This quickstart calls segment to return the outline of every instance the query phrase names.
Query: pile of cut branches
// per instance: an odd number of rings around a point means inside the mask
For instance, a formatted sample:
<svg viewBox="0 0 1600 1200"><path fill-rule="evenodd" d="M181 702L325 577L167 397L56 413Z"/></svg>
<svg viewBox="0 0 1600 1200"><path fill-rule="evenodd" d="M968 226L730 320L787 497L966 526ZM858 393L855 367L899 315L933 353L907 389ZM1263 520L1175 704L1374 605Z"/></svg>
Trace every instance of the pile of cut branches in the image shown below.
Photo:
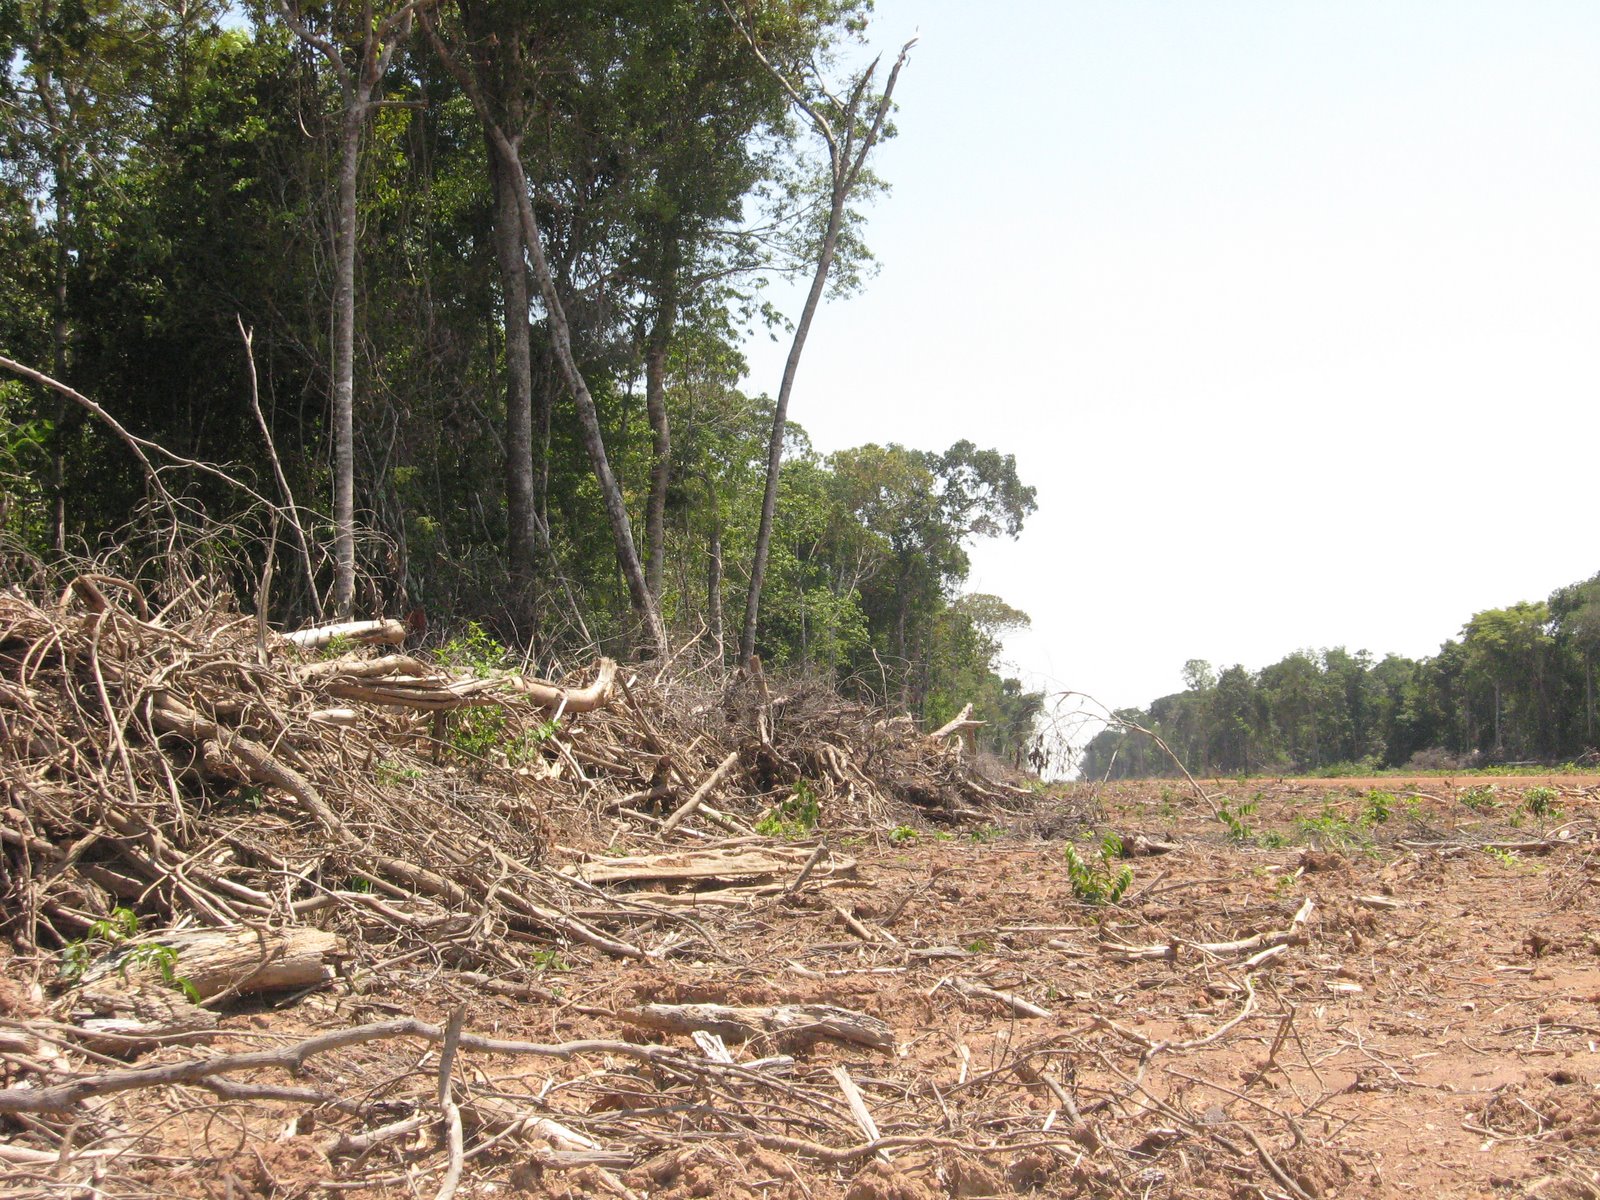
<svg viewBox="0 0 1600 1200"><path fill-rule="evenodd" d="M507 941L579 941L616 955L643 957L632 931L660 917L610 916L608 932L575 913L593 894L541 863L553 817L570 843L623 818L640 835L682 839L747 833L799 793L817 804L806 830L903 821L915 810L951 820L1021 797L975 776L955 742L934 740L812 684L774 690L760 671L731 680L720 671L661 668L652 678L625 678L605 659L581 687L542 683L514 670L465 670L398 648L406 633L399 621L374 621L277 635L195 582L160 598L109 574L82 571L47 594L13 585L0 594L0 763L4 931L23 951L72 943L123 906L156 929L187 921L210 927L315 922L381 941L414 934L456 946L462 965L495 957Z"/></svg>

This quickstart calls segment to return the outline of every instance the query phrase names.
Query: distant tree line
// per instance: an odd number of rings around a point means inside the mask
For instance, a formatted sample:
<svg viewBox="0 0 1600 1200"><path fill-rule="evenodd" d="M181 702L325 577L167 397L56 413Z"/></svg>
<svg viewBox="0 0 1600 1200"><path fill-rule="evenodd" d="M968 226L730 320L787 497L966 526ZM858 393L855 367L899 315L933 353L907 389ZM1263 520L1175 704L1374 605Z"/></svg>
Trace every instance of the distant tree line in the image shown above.
<svg viewBox="0 0 1600 1200"><path fill-rule="evenodd" d="M580 648L649 653L693 643L709 658L806 667L936 724L974 700L991 748L1014 755L1030 733L1040 698L994 672L1002 636L1028 619L996 598L963 594L974 539L1017 535L1035 503L1011 456L964 441L942 450L869 445L822 457L783 411L815 304L860 286L872 268L859 209L884 187L871 173L871 147L889 136L894 67L852 66L871 5L850 0L517 0L0 0L0 352L92 397L127 427L181 455L213 462L302 516L315 550L304 570L278 567L271 615L283 623L353 610L421 611L436 626L477 619L548 667ZM151 493L135 458L83 409L40 385L0 381L0 536L38 556L98 550L117 539ZM791 342L790 371L747 392L739 344L762 327ZM765 303L761 285L774 277L809 283L812 301L792 326ZM180 486L193 509L226 515L239 498L213 479L191 475ZM251 330L260 405L255 404L241 330ZM240 544L227 551L260 567L260 547Z"/></svg>
<svg viewBox="0 0 1600 1200"><path fill-rule="evenodd" d="M1254 673L1237 664L1217 673L1207 661L1189 660L1184 669L1185 690L1156 700L1145 709L1126 709L1083 750L1080 767L1085 778L1141 778L1177 775L1178 768L1147 735L1129 729L1132 724L1157 733L1192 773L1305 773L1338 766L1365 768L1568 761L1593 753L1600 740L1596 714L1596 671L1600 664L1600 579L1600 575L1556 590L1547 600L1478 612L1434 656L1417 660L1391 654L1378 661L1366 651L1300 650Z"/></svg>

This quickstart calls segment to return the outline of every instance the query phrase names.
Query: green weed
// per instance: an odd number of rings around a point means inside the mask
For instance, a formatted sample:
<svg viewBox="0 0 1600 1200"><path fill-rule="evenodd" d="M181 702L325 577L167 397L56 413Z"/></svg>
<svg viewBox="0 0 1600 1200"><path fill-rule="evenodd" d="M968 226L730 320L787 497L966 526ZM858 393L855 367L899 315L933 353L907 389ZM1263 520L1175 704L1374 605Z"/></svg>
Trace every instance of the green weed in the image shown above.
<svg viewBox="0 0 1600 1200"><path fill-rule="evenodd" d="M802 778L795 783L792 794L768 812L755 826L757 832L769 837L798 838L805 836L815 829L820 818L820 805L815 790Z"/></svg>
<svg viewBox="0 0 1600 1200"><path fill-rule="evenodd" d="M1463 806L1476 813L1487 813L1498 807L1498 803L1493 786L1489 785L1481 785L1472 788L1462 794L1460 799Z"/></svg>
<svg viewBox="0 0 1600 1200"><path fill-rule="evenodd" d="M95 956L94 946L114 948L136 936L139 925L137 915L127 907L118 907L106 918L93 921L83 939L68 943L62 950L61 978L69 984L81 979ZM190 980L177 974L178 951L172 947L157 943L147 943L131 947L121 956L117 964L118 973L125 979L131 967L153 967L165 985L182 991L191 1002L199 1003L199 993Z"/></svg>
<svg viewBox="0 0 1600 1200"><path fill-rule="evenodd" d="M1370 827L1386 823L1390 818L1393 808L1398 801L1394 793L1373 789L1367 793L1362 818L1363 823Z"/></svg>
<svg viewBox="0 0 1600 1200"><path fill-rule="evenodd" d="M1255 841L1255 831L1249 822L1249 818L1255 815L1259 807L1260 792L1252 800L1232 805L1225 799L1219 805L1218 817L1227 828L1230 839L1241 844Z"/></svg>
<svg viewBox="0 0 1600 1200"><path fill-rule="evenodd" d="M897 845L905 845L915 840L918 836L918 832L911 826L903 824L890 831L888 840Z"/></svg>
<svg viewBox="0 0 1600 1200"><path fill-rule="evenodd" d="M453 665L467 667L482 676L507 668L511 656L509 650L487 633L477 621L470 621L463 633L445 643L438 652L439 657Z"/></svg>
<svg viewBox="0 0 1600 1200"><path fill-rule="evenodd" d="M1364 825L1345 818L1329 805L1317 818L1301 818L1296 824L1297 831L1304 837L1325 848L1345 849L1367 840Z"/></svg>
<svg viewBox="0 0 1600 1200"><path fill-rule="evenodd" d="M1133 869L1127 865L1113 866L1123 853L1122 841L1114 834L1107 833L1102 839L1098 855L1089 859L1084 858L1073 843L1067 843L1064 848L1070 883L1077 899L1090 905L1113 904L1120 900L1133 881Z"/></svg>
<svg viewBox="0 0 1600 1200"><path fill-rule="evenodd" d="M1522 808L1531 815L1541 820L1561 816L1561 810L1555 805L1559 795L1554 788L1542 786L1528 789L1523 795Z"/></svg>

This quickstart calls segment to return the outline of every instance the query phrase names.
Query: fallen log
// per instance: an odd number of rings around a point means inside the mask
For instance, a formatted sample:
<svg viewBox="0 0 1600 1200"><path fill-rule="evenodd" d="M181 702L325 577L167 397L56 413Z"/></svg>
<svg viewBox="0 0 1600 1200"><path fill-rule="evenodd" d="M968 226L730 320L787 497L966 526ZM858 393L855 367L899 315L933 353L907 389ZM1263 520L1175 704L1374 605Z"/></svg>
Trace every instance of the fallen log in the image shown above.
<svg viewBox="0 0 1600 1200"><path fill-rule="evenodd" d="M328 959L340 949L340 938L332 933L304 926L271 931L248 928L198 929L174 931L129 942L85 972L84 983L88 986L121 974L152 949L164 947L177 953L171 967L175 977L187 981L201 1001L224 995L245 995L315 986L333 980L336 971Z"/></svg>
<svg viewBox="0 0 1600 1200"><path fill-rule="evenodd" d="M721 847L680 853L618 857L573 864L563 868L562 873L595 884L658 882L679 882L779 880L800 872L813 854L807 847L774 846L758 848ZM854 858L831 855L811 873L825 878L854 876L857 867Z"/></svg>
<svg viewBox="0 0 1600 1200"><path fill-rule="evenodd" d="M302 649L312 650L325 649L337 639L366 644L401 644L406 636L405 624L395 619L344 622L290 632L279 635L283 641Z"/></svg>
<svg viewBox="0 0 1600 1200"><path fill-rule="evenodd" d="M620 1018L657 1031L686 1034L700 1029L728 1040L742 1042L766 1036L787 1047L803 1048L825 1039L890 1051L894 1046L893 1029L874 1016L830 1005L785 1005L762 1007L739 1007L708 1003L683 1005L649 1004L638 1010L618 1012Z"/></svg>

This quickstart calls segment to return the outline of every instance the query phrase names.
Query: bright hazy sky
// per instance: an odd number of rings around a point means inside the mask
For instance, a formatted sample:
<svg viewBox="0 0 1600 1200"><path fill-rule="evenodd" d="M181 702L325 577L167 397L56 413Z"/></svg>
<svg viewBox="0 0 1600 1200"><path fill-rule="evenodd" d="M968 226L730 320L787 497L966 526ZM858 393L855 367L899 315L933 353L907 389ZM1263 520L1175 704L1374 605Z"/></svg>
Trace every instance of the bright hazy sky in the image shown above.
<svg viewBox="0 0 1600 1200"><path fill-rule="evenodd" d="M1535 598L1600 570L1595 501L1600 355L1600 3L1550 0L1214 0L878 0L873 37L890 52L915 31L922 38L899 82L898 136L874 160L894 191L872 207L867 236L883 266L863 294L821 310L800 368L790 411L822 452L876 440L938 450L963 437L1013 453L1040 506L1019 540L978 546L971 584L1030 612L1034 628L1008 643L1008 656L1033 686L1081 690L1116 708L1179 690L1186 658L1259 668L1304 645L1429 655L1475 611ZM776 394L786 342L752 344L749 388Z"/></svg>

